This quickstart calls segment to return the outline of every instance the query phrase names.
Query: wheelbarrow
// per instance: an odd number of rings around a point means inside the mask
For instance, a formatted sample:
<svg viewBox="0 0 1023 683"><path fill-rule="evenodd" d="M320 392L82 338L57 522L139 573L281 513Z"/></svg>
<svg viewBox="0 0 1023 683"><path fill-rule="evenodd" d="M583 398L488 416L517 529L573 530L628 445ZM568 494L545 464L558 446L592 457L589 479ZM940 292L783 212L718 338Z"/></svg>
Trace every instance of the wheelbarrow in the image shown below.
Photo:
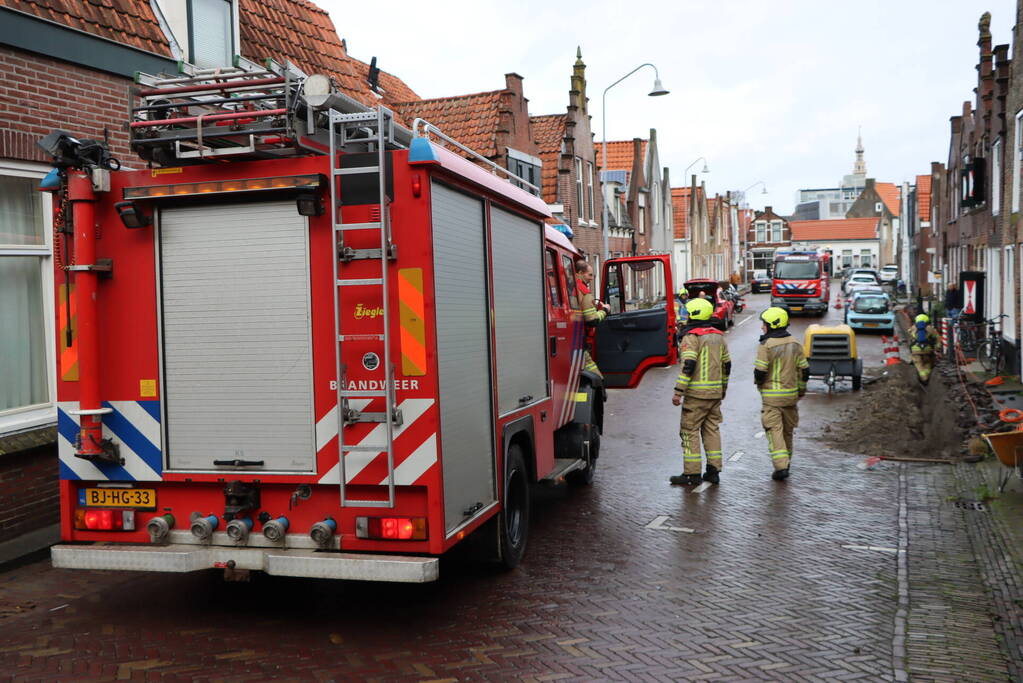
<svg viewBox="0 0 1023 683"><path fill-rule="evenodd" d="M999 483L999 492L1003 491L1013 471L1023 479L1023 427L1012 431L982 435L1001 463L1007 468Z"/></svg>

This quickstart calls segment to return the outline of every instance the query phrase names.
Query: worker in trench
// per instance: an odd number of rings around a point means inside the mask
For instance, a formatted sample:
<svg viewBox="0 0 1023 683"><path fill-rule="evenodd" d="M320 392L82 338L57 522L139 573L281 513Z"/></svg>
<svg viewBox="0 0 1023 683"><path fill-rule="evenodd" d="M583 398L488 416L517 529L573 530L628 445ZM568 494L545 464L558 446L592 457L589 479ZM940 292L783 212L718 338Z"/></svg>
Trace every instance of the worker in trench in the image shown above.
<svg viewBox="0 0 1023 683"><path fill-rule="evenodd" d="M731 367L731 361L722 331L712 326L710 322L714 309L713 303L704 298L695 298L684 304L688 314L687 322L680 332L681 340L680 347L682 367L674 388L672 403L676 406L682 405L680 432L683 454L683 474L670 477L671 485L697 485L702 479L712 484L718 484L722 467L722 451L720 424L722 420L721 403L726 394ZM706 469L701 476L701 440L706 459Z"/></svg>
<svg viewBox="0 0 1023 683"><path fill-rule="evenodd" d="M928 383L935 361L935 349L937 344L938 336L934 328L930 324L930 318L925 314L920 314L915 317L913 332L913 341L911 345L912 358L920 380L924 384Z"/></svg>
<svg viewBox="0 0 1023 683"><path fill-rule="evenodd" d="M592 266L583 259L577 259L574 264L577 280L577 288L580 298L580 307L587 330L587 341L584 353L583 370L596 374L602 378L603 376L590 354L589 349L591 345L593 329L605 318L610 309L608 305L598 301L594 297L591 290L594 275Z"/></svg>
<svg viewBox="0 0 1023 683"><path fill-rule="evenodd" d="M788 332L789 316L787 311L780 307L770 307L761 314L762 334L754 363L754 380L761 394L762 402L762 425L768 440L769 453L773 466L772 479L780 481L788 478L793 449L793 432L798 423L798 400L805 395L809 372L809 365L804 354L803 345Z"/></svg>

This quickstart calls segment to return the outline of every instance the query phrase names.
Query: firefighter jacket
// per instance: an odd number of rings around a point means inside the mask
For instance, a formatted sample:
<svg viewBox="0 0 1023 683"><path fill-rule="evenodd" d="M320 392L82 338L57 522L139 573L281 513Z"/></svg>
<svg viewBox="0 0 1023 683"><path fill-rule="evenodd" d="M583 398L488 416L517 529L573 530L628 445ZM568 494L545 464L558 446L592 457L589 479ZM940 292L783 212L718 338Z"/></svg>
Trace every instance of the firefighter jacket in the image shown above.
<svg viewBox="0 0 1023 683"><path fill-rule="evenodd" d="M921 322L916 324L913 333L913 342L911 346L911 352L916 353L932 353L937 345L938 336L932 325Z"/></svg>
<svg viewBox="0 0 1023 683"><path fill-rule="evenodd" d="M580 306L583 318L587 326L594 326L606 317L606 312L597 308L595 300L590 289L581 280L577 280L577 287L580 294Z"/></svg>
<svg viewBox="0 0 1023 683"><path fill-rule="evenodd" d="M674 390L676 394L694 398L709 399L720 399L725 396L731 368L731 360L722 332L701 321L682 329L681 352L682 368L677 380Z"/></svg>
<svg viewBox="0 0 1023 683"><path fill-rule="evenodd" d="M809 371L809 365L805 357L801 344L785 330L771 331L762 337L754 364L754 379L760 391L764 405L783 407L796 405L799 398L805 394Z"/></svg>

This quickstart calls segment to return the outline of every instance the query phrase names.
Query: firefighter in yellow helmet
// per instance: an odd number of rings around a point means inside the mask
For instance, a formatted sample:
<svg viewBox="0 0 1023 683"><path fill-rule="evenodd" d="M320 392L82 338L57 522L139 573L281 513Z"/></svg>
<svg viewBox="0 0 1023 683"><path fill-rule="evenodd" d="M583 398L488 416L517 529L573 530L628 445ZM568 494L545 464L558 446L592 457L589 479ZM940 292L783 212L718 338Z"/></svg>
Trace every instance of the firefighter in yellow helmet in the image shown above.
<svg viewBox="0 0 1023 683"><path fill-rule="evenodd" d="M731 361L722 331L710 324L714 308L712 302L697 297L685 304L688 315L687 324L681 329L681 370L676 383L672 400L674 406L682 405L680 432L683 454L683 474L669 478L672 485L695 485L701 481L701 440L707 463L702 479L713 484L719 483L719 473L722 468L722 450L720 433L721 403L725 396L731 368Z"/></svg>
<svg viewBox="0 0 1023 683"><path fill-rule="evenodd" d="M914 334L911 349L912 356L920 381L926 384L933 369L935 358L935 350L937 343L938 335L930 323L929 317L925 314L918 314L915 319Z"/></svg>
<svg viewBox="0 0 1023 683"><path fill-rule="evenodd" d="M574 264L577 280L577 287L580 296L579 301L583 319L587 328L587 348L584 352L583 370L594 373L602 378L602 374L589 352L593 336L593 330L597 324L603 321L610 309L607 305L595 300L591 290L594 275L592 266L583 259L577 259Z"/></svg>
<svg viewBox="0 0 1023 683"><path fill-rule="evenodd" d="M754 380L759 389L762 399L762 425L767 437L774 470L771 478L782 481L788 477L793 448L793 432L798 423L798 400L805 394L809 371L809 365L805 357L802 345L788 332L789 314L784 308L770 307L761 314L763 333L754 363Z"/></svg>

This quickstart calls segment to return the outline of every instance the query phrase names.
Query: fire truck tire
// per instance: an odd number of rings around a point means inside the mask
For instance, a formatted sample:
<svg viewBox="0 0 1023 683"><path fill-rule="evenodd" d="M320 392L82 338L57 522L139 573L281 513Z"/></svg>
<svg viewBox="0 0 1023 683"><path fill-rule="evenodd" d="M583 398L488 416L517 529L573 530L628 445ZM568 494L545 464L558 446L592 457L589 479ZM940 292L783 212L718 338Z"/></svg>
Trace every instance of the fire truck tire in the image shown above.
<svg viewBox="0 0 1023 683"><path fill-rule="evenodd" d="M531 499L530 475L520 445L512 443L508 449L505 470L505 496L503 509L498 517L499 535L499 562L502 567L509 569L515 568L521 560L525 551L528 539Z"/></svg>

